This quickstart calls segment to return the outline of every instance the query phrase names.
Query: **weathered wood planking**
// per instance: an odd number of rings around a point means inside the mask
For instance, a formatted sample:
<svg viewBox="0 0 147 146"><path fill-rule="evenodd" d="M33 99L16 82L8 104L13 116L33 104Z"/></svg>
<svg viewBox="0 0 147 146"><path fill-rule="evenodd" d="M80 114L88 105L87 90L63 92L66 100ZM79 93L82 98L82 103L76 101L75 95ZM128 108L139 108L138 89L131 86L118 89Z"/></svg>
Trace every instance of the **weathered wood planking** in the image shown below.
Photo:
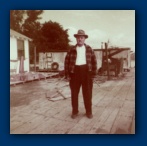
<svg viewBox="0 0 147 146"><path fill-rule="evenodd" d="M110 132L112 135L112 133L115 134L131 134L131 127L132 129L131 125L132 127L133 116L132 115L128 115L126 112L120 111L117 117L116 118L116 119Z"/></svg>
<svg viewBox="0 0 147 146"><path fill-rule="evenodd" d="M93 96L92 103L93 103L93 105L98 105L99 102L107 95L108 92L110 92L110 90L112 90L112 88L110 89L111 85L113 84L113 82L108 82L108 84L106 85L102 85L101 88L95 89L94 92L96 92L96 94ZM110 86L110 87L109 86ZM109 87L109 88L108 88ZM97 92L96 91L97 91Z"/></svg>
<svg viewBox="0 0 147 146"><path fill-rule="evenodd" d="M11 134L26 134L37 127L40 126L40 121L44 121L44 116L40 115L38 115L34 117L30 120L26 122L19 127L18 127L13 130L11 130Z"/></svg>
<svg viewBox="0 0 147 146"><path fill-rule="evenodd" d="M68 133L69 134L78 134L76 133L81 134L88 134L91 129L92 126L93 128L93 126L98 120L98 119L104 110L104 108L99 107L101 108L93 107L93 112L94 116L93 119L88 119L87 117L83 115L83 118L79 118L81 119L76 123L76 125L71 128Z"/></svg>
<svg viewBox="0 0 147 146"><path fill-rule="evenodd" d="M105 122L95 131L97 134L109 134L111 130L113 124L116 118L119 111L119 109L118 108L114 109L116 108L111 109L113 110L112 113L110 113L109 117L105 120L107 121L103 121Z"/></svg>
<svg viewBox="0 0 147 146"><path fill-rule="evenodd" d="M97 120L91 128L89 132L87 133L90 134L97 134L97 131L103 124L110 115L112 113L113 109L108 109L106 107L98 118Z"/></svg>
<svg viewBox="0 0 147 146"><path fill-rule="evenodd" d="M25 124L29 121L30 121L35 118L39 115L42 115L43 113L43 111L47 111L48 109L49 108L45 108L41 107L40 109L40 106L37 106L37 108L35 107L30 106L30 108L27 108L27 109L23 111L24 110L20 111L23 113L19 114L18 114L14 116L10 119L10 129L13 130ZM40 103L43 105L44 105L44 103Z"/></svg>
<svg viewBox="0 0 147 146"><path fill-rule="evenodd" d="M53 130L54 132L54 127L60 123L61 121L62 120L58 120L54 118L50 117L45 117L47 118L43 118L45 119L41 121L37 121L39 122L39 126L38 126L35 128L29 131L27 134L51 134L52 132Z"/></svg>
<svg viewBox="0 0 147 146"><path fill-rule="evenodd" d="M108 106L111 107L117 108L121 108L122 107L126 97L128 93L128 89L130 88L131 83L127 81L126 83L125 81L123 85L118 87L115 93L111 92L112 93L112 97L111 101Z"/></svg>
<svg viewBox="0 0 147 146"><path fill-rule="evenodd" d="M93 103L92 107L94 116L92 119L88 119L85 115L85 111L82 94L80 90L79 99L79 116L75 119L71 119L71 99L62 100L54 102L48 100L45 95L46 91L53 88L53 83L48 83L40 81L35 82L37 84L31 83L27 83L31 85L29 91L27 91L27 85L12 87L12 90L15 91L19 90L20 99L28 96L31 100L28 104L24 104L20 106L10 108L10 134L26 134L24 133L32 134L130 134L135 133L135 83L134 72L130 71L132 72L127 73L125 78L108 81L104 82L100 87L96 86L93 89ZM40 86L38 83L36 82L40 82ZM20 93L22 89L22 95ZM15 97L13 94L12 98Z"/></svg>
<svg viewBox="0 0 147 146"><path fill-rule="evenodd" d="M54 127L55 128L51 130L53 131L49 131L53 134L69 134L70 129L75 126L75 125L77 123L73 122L69 121L71 122L64 120L62 121L57 125Z"/></svg>
<svg viewBox="0 0 147 146"><path fill-rule="evenodd" d="M30 121L34 118L35 118L39 115L43 115L43 113L49 110L51 105L53 104L52 102L52 104L48 102L45 99L44 102L41 100L37 100L39 101L34 101L33 104L31 104L22 108L16 112L14 116L11 116L10 123L10 129L13 130L20 126L21 126L29 121Z"/></svg>
<svg viewBox="0 0 147 146"><path fill-rule="evenodd" d="M118 93L122 86L125 82L116 82L115 85L117 86L114 86L114 80L113 83L113 87L111 84L111 91L110 89L108 93L107 91L104 95L104 97L100 100L101 101L97 103L97 106L101 106L106 107L110 104L112 100Z"/></svg>
<svg viewBox="0 0 147 146"><path fill-rule="evenodd" d="M135 92L134 79L133 78L129 79L125 82L129 84L128 89L127 91L126 85L122 91L121 89L122 94L120 94L122 99L123 97L124 99L123 104L119 112L118 116L117 116L111 131L110 133L119 134L131 134L133 130L134 132L135 130L135 125L134 125L133 124L135 124L134 120L135 105L135 101L131 99L134 99L135 97ZM123 90L124 92L126 89L127 93L126 91L127 94L123 94ZM132 100L127 100L130 99ZM134 126L132 127L132 125Z"/></svg>
<svg viewBox="0 0 147 146"><path fill-rule="evenodd" d="M26 122L31 120L37 116L36 114L30 114L28 113L24 115L18 114L20 115L16 115L14 119L10 121L10 131L11 131L26 123Z"/></svg>

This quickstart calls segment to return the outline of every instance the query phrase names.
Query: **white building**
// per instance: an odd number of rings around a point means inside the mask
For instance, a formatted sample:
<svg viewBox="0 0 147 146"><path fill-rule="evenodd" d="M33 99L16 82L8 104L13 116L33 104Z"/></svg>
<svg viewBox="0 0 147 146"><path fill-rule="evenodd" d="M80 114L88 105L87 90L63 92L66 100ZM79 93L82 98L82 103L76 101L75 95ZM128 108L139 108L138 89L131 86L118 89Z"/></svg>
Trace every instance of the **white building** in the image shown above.
<svg viewBox="0 0 147 146"><path fill-rule="evenodd" d="M10 30L10 76L11 74L15 74L19 73L20 61L20 60L23 55L24 61L24 70L25 72L29 72L30 68L29 65L30 67L29 58L29 41L32 41L32 39L11 29Z"/></svg>

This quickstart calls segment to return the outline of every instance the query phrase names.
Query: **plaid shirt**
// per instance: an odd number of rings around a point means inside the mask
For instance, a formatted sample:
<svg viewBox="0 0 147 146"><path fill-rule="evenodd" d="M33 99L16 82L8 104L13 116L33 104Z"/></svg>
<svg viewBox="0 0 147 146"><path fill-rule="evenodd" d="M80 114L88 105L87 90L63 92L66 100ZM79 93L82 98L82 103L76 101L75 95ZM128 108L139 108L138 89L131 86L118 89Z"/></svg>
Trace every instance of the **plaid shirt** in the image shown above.
<svg viewBox="0 0 147 146"><path fill-rule="evenodd" d="M75 46L71 48L68 52L65 58L64 67L65 72L65 76L67 77L71 74L69 73L74 73L75 64L77 56L76 46ZM88 71L89 71L94 75L96 75L97 71L97 62L96 57L94 53L94 52L91 47L85 44L86 52L86 62L88 67Z"/></svg>

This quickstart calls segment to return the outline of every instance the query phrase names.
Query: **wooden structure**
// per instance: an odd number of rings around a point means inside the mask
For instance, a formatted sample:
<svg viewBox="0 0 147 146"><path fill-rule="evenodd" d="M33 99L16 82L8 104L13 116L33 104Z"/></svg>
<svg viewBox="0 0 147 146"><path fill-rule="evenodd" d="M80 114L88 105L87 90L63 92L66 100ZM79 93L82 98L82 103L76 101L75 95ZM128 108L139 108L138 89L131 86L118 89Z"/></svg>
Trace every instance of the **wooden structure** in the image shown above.
<svg viewBox="0 0 147 146"><path fill-rule="evenodd" d="M24 73L13 75L10 76L10 85L16 85L22 83L23 83L23 84L27 82L39 80L44 79L46 80L48 78L52 78L52 77L60 75L57 73L52 73L54 72L49 73L35 72L27 72L25 73Z"/></svg>
<svg viewBox="0 0 147 146"><path fill-rule="evenodd" d="M29 41L32 41L32 39L11 29L10 30L10 75L13 74L18 74L19 72L20 60L23 55L24 61L24 71L30 72L29 71L29 63L30 65L29 60Z"/></svg>
<svg viewBox="0 0 147 146"><path fill-rule="evenodd" d="M57 71L64 70L64 60L68 50L56 50L58 51L52 50L54 51L50 50L49 52L40 52L39 55L39 71Z"/></svg>
<svg viewBox="0 0 147 146"><path fill-rule="evenodd" d="M46 98L46 92L55 88L57 86L52 82L46 82L42 80L29 83L10 88L10 134L135 134L135 69L131 68L130 72L126 73L125 77L118 79L110 80L103 83L98 87L95 83L93 89L93 96L92 100L93 118L89 119L85 116L85 112L82 94L80 90L79 99L79 116L75 119L71 119L71 98L64 99L56 101L51 101ZM69 88L70 87L64 87Z"/></svg>
<svg viewBox="0 0 147 146"><path fill-rule="evenodd" d="M130 48L107 48L107 56L108 58L106 60L106 49L94 49L95 54L97 59L97 64L98 64L97 68L101 70L102 74L106 74L105 73L108 67L107 60L110 59L109 65L110 75L113 73L111 72L112 70L115 74L116 77L119 73L119 72L123 72L124 69L128 71L129 71L130 65ZM64 63L65 57L67 53L68 50L62 50L54 51L56 50L51 50L48 52L40 52L39 55L39 70L37 71L57 71L64 70Z"/></svg>
<svg viewBox="0 0 147 146"><path fill-rule="evenodd" d="M94 50L96 54L100 52L101 52L101 64L99 64L99 73L102 74L107 74L106 72L108 68L108 66L107 61L109 64L109 71L113 71L115 74L116 77L119 73L122 73L124 69L127 69L129 72L130 64L131 64L130 61L130 48L107 48L107 50L105 49L94 49Z"/></svg>

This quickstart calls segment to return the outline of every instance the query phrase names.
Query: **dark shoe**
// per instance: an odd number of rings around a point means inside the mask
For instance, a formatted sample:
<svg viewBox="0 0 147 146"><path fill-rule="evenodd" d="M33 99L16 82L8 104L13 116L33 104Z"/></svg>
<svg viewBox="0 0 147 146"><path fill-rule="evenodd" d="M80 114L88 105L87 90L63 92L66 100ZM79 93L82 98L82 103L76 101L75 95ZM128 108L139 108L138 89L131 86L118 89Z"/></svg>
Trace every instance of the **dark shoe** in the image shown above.
<svg viewBox="0 0 147 146"><path fill-rule="evenodd" d="M87 118L92 119L93 117L93 115L91 114L86 114Z"/></svg>
<svg viewBox="0 0 147 146"><path fill-rule="evenodd" d="M78 116L78 112L77 114L73 114L72 113L71 118L74 119Z"/></svg>

